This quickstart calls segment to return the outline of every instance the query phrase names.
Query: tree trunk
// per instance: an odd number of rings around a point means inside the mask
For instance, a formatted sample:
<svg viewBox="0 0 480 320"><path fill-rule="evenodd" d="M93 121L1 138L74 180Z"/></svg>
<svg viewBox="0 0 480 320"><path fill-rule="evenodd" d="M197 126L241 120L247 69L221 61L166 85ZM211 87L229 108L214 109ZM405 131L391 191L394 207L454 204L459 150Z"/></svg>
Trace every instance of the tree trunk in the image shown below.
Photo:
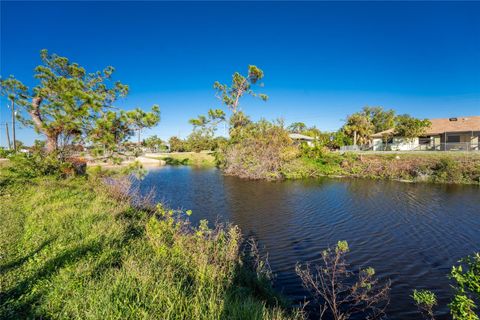
<svg viewBox="0 0 480 320"><path fill-rule="evenodd" d="M355 129L354 134L354 145L357 145L357 132Z"/></svg>
<svg viewBox="0 0 480 320"><path fill-rule="evenodd" d="M48 154L56 150L58 145L58 134L53 134L46 129L44 125L40 111L40 105L43 99L40 97L36 97L32 99L31 110L30 108L29 113L35 126L37 130L45 135L47 139L46 143L46 147Z"/></svg>
<svg viewBox="0 0 480 320"><path fill-rule="evenodd" d="M58 147L58 135L46 134L47 141L46 142L46 148L48 153L50 153L56 151Z"/></svg>
<svg viewBox="0 0 480 320"><path fill-rule="evenodd" d="M30 108L29 113L35 126L37 130L45 135L47 139L46 144L46 148L48 153L56 151L58 147L58 134L51 131L45 128L41 114L40 109L40 105L43 99L40 97L35 97L32 101L31 110Z"/></svg>

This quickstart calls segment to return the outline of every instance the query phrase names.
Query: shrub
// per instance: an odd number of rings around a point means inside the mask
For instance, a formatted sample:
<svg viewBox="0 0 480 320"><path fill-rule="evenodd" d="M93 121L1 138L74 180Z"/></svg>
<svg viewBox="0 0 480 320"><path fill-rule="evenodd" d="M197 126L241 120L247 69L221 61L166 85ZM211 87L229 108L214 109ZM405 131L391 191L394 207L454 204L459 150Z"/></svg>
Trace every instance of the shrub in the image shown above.
<svg viewBox="0 0 480 320"><path fill-rule="evenodd" d="M322 252L322 263L312 268L308 262L306 265L297 264L296 271L302 281L304 287L311 291L315 299L321 303L320 308L321 319L324 314L329 314L334 320L344 320L354 316L363 316L364 319L380 319L385 315L384 311L388 303L390 283L381 284L375 276L375 270L369 267L361 270L356 274L350 270L345 258L346 253L350 251L347 241L339 241L335 247L327 249Z"/></svg>
<svg viewBox="0 0 480 320"><path fill-rule="evenodd" d="M29 179L41 176L50 175L61 175L62 170L66 170L69 165L68 163L64 163L59 160L55 154L45 156L41 153L27 154L20 153L10 157L11 164L7 168L8 172L16 177L21 178Z"/></svg>
<svg viewBox="0 0 480 320"><path fill-rule="evenodd" d="M61 159L58 154L55 153L45 154L41 152L34 152L32 153L18 153L10 157L10 163L6 169L7 173L12 176L17 178L30 179L42 176L55 176L62 177L78 175L82 175L86 173L86 161L82 158L77 158L73 157L65 159Z"/></svg>
<svg viewBox="0 0 480 320"><path fill-rule="evenodd" d="M0 158L8 158L15 153L13 150L3 149L5 148L0 147Z"/></svg>
<svg viewBox="0 0 480 320"><path fill-rule="evenodd" d="M208 150L210 151L215 149L216 147L216 142L213 137L209 134L205 133L200 130L196 130L198 131L194 131L190 134L185 142L187 146L186 150L187 149L196 152L200 152L204 150Z"/></svg>
<svg viewBox="0 0 480 320"><path fill-rule="evenodd" d="M418 290L414 289L412 297L416 305L426 317L427 318L433 320L434 316L433 307L437 305L437 300L435 295L433 292L426 290Z"/></svg>
<svg viewBox="0 0 480 320"><path fill-rule="evenodd" d="M222 150L223 154L221 158L217 156L217 160L223 161L222 165L226 174L235 175L243 178L254 179L263 179L274 180L283 178L282 172L282 168L285 163L297 157L298 153L297 148L293 145L288 133L282 126L265 121L260 121L256 123L249 123L246 127L238 128L234 139Z"/></svg>
<svg viewBox="0 0 480 320"><path fill-rule="evenodd" d="M449 305L451 315L454 320L478 320L479 318L475 311L478 307L477 305L480 300L480 252L460 260L461 265L452 267L450 274L450 279L456 280L453 288L455 291L454 297ZM426 290L414 290L412 298L419 309L426 318L434 320L434 315L433 308L437 303L436 297L433 292Z"/></svg>
<svg viewBox="0 0 480 320"><path fill-rule="evenodd" d="M170 151L173 152L181 152L190 151L187 143L183 140L175 136L174 136L169 139Z"/></svg>
<svg viewBox="0 0 480 320"><path fill-rule="evenodd" d="M443 183L462 182L463 180L463 174L459 162L454 160L450 158L444 157L439 160L437 164L433 167L434 181Z"/></svg>
<svg viewBox="0 0 480 320"><path fill-rule="evenodd" d="M470 320L478 320L479 318L474 310L478 308L477 304L480 300L480 253L476 253L475 255L467 257L461 260L462 265L454 266L451 271L450 278L455 280L456 284L454 288L456 292L452 301L449 305L453 319Z"/></svg>

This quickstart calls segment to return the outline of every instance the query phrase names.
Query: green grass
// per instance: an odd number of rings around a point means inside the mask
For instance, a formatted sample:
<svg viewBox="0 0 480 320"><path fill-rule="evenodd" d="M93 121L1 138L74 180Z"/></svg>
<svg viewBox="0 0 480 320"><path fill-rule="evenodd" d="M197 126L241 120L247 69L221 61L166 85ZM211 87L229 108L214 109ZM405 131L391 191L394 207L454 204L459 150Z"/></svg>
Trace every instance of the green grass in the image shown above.
<svg viewBox="0 0 480 320"><path fill-rule="evenodd" d="M198 167L213 167L216 165L215 161L215 157L210 153L206 153L202 152L198 153L194 152L176 152L174 153L169 153L163 156L155 158L166 161L166 165L186 165Z"/></svg>
<svg viewBox="0 0 480 320"><path fill-rule="evenodd" d="M284 305L281 298L274 293L267 278L260 272L249 267L248 255L242 255L240 231L232 226L210 230L204 224L195 230L182 220L174 219L173 212L160 208L153 214L135 209L124 199L116 198L97 182L93 183L84 178L74 178L67 180L43 177L30 180L0 180L0 319L40 318L117 319L283 319L300 318L298 314L289 314L280 307Z"/></svg>

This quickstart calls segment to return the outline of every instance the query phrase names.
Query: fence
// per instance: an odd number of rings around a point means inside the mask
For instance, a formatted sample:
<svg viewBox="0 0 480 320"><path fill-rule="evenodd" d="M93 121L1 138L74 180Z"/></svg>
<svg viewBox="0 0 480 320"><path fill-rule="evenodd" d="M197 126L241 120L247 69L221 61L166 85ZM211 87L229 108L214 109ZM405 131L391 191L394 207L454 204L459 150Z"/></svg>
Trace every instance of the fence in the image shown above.
<svg viewBox="0 0 480 320"><path fill-rule="evenodd" d="M358 146L354 145L341 147L339 151L351 151L355 152L362 151L450 151L473 152L480 152L480 143L460 142L458 143L449 143L427 144L412 144L410 145L402 143L389 143L387 144L383 143L372 146L364 145L366 146Z"/></svg>

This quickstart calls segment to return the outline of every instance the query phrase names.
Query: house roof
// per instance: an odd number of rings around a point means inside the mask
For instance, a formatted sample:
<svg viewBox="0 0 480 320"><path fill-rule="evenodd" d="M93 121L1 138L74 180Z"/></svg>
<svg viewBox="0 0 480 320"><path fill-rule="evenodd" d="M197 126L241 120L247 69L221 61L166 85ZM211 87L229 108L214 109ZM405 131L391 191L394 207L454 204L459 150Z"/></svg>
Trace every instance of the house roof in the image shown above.
<svg viewBox="0 0 480 320"><path fill-rule="evenodd" d="M371 136L373 138L381 138L385 135L389 135L394 133L394 129L393 128L380 132L376 133Z"/></svg>
<svg viewBox="0 0 480 320"><path fill-rule="evenodd" d="M466 117L446 118L429 119L432 125L426 130L425 135L435 135L442 134L446 132L463 132L480 131L480 116L470 116ZM389 129L372 135L373 138L379 138L386 134L390 134L394 132L394 129Z"/></svg>
<svg viewBox="0 0 480 320"><path fill-rule="evenodd" d="M315 139L312 137L296 133L292 133L288 135L291 139L298 140L305 140L312 141Z"/></svg>
<svg viewBox="0 0 480 320"><path fill-rule="evenodd" d="M427 130L427 134L440 134L446 132L461 132L476 131L480 131L480 116L471 116L469 117L447 118L434 119L430 119L432 124ZM456 121L452 121L452 119L457 119Z"/></svg>

